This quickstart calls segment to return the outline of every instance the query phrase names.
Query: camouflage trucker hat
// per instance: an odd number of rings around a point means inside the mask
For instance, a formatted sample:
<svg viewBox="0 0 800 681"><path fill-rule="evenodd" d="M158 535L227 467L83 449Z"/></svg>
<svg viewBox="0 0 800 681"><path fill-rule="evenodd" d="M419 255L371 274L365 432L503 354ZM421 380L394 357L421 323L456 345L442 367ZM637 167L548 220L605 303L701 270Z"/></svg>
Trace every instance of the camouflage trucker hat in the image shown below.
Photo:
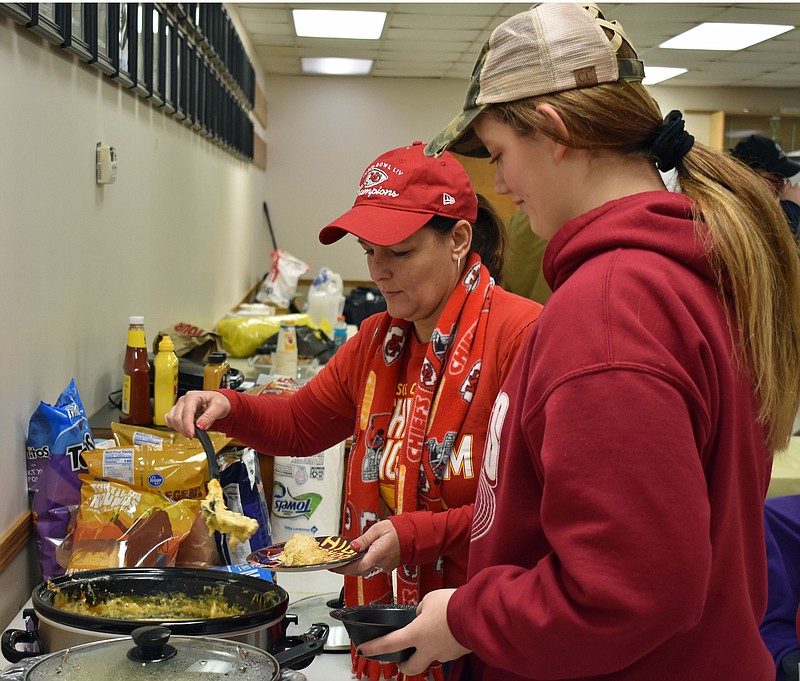
<svg viewBox="0 0 800 681"><path fill-rule="evenodd" d="M544 3L508 19L495 29L479 55L469 82L463 111L438 135L426 146L425 155L437 156L447 150L470 156L485 157L489 155L471 128L476 117L490 104L514 101L537 95L592 86L624 79L640 81L644 78L644 65L639 59L618 59L617 52L625 41L633 50L619 23L605 19L596 5Z"/></svg>

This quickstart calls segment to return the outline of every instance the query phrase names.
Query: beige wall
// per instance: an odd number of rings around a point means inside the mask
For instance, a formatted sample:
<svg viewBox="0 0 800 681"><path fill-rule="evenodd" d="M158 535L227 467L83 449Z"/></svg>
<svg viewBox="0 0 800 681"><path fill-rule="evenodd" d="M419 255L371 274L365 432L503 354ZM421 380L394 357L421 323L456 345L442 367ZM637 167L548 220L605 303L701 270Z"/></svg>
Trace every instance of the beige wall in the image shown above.
<svg viewBox="0 0 800 681"><path fill-rule="evenodd" d="M158 330L182 319L210 327L246 293L269 267L270 244L261 201L268 200L278 244L310 264L312 274L325 265L354 280L368 276L360 250L349 238L329 248L317 244L317 230L351 206L358 180L366 164L387 149L434 135L461 107L465 82L403 79L268 77L262 83L268 105L266 173L236 160L94 70L0 16L0 228L2 232L1 305L5 356L0 396L0 452L6 484L0 500L0 537L28 507L24 454L28 420L40 400L52 403L73 376L89 414L100 408L109 392L119 388L127 316L144 313L150 342ZM662 87L653 89L666 112L672 108L699 110L746 107L763 111L785 106L800 107L800 91L735 91ZM0 575L0 625L9 620L40 578L24 553ZM120 172L116 184L103 187L94 183L94 149L98 140L118 147ZM708 117L692 114L688 128L702 140Z"/></svg>
<svg viewBox="0 0 800 681"><path fill-rule="evenodd" d="M243 297L270 265L268 241L262 209L265 183L264 173L226 153L98 72L0 15L0 227L2 234L0 277L3 368L0 384L0 451L4 482L0 503L0 537L29 507L25 473L25 445L29 418L40 401L53 403L73 376L89 414L103 405L109 392L119 389L128 315L144 314L149 343L160 329L182 320L210 327ZM22 558L0 574L5 589L0 589L0 624L6 624L40 578ZM120 158L117 183L104 186L95 184L95 144L100 141L116 146Z"/></svg>
<svg viewBox="0 0 800 681"><path fill-rule="evenodd" d="M266 76L265 89L269 107L269 124L267 130L267 184L265 192L279 244L311 265L313 272L324 265L340 272L345 278L362 279L368 277L360 249L351 237L325 248L317 242L316 232L352 205L358 181L367 164L384 151L417 139L428 140L459 111L462 105L466 82L450 80L337 78ZM696 111L731 110L774 111L781 107L800 108L800 88L791 91L763 89L736 90L656 86L651 89L665 113L672 109L696 112L686 114L687 128L702 142L708 142L708 116Z"/></svg>

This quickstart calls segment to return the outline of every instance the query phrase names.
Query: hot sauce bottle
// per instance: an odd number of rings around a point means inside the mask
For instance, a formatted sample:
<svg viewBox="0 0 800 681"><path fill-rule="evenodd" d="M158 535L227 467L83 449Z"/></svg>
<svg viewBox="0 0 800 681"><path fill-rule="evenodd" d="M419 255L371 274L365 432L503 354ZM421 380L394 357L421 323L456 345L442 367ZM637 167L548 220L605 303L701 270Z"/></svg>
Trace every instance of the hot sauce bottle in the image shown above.
<svg viewBox="0 0 800 681"><path fill-rule="evenodd" d="M208 362L204 368L203 390L217 390L223 388L228 388L229 384L228 372L230 367L227 361L227 354L223 352L213 352L209 354Z"/></svg>
<svg viewBox="0 0 800 681"><path fill-rule="evenodd" d="M152 421L150 405L150 368L147 351L143 316L130 316L126 351L123 366L122 404L120 419L122 423L134 425L150 425Z"/></svg>

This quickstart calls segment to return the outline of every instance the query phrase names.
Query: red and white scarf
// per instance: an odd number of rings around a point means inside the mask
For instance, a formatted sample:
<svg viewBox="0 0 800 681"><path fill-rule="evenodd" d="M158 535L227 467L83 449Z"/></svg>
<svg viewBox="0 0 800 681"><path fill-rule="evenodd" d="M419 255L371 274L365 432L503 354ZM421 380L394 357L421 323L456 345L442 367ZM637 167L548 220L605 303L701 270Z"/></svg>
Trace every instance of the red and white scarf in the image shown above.
<svg viewBox="0 0 800 681"><path fill-rule="evenodd" d="M472 400L479 379L486 331L493 290L493 281L477 254L473 252L433 331L411 403L403 443L398 454L395 482L396 514L419 510L442 511L440 482L447 470L455 442ZM347 471L343 534L354 539L381 518L378 472L385 443L406 342L413 331L411 322L390 317L386 312L377 327L369 347L372 358L361 403ZM370 577L345 577L345 604L349 606L376 602L418 604L421 595L443 586L442 560L432 564L399 566L397 573L397 595L393 595L390 575L383 572ZM358 679L365 670L370 678L378 678L374 669L356 669ZM383 665L383 673L391 676L393 665ZM361 659L357 662L362 668L371 666Z"/></svg>

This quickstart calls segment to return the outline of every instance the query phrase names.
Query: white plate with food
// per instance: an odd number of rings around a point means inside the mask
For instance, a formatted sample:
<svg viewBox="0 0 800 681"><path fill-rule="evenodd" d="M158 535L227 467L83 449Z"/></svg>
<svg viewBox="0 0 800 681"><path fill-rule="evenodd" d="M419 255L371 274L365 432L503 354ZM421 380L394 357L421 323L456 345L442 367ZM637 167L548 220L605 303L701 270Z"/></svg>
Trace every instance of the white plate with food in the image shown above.
<svg viewBox="0 0 800 681"><path fill-rule="evenodd" d="M338 535L313 537L297 533L287 542L277 543L254 552L246 559L250 564L278 572L294 572L324 570L342 566L355 560L365 553L356 551L348 540Z"/></svg>

